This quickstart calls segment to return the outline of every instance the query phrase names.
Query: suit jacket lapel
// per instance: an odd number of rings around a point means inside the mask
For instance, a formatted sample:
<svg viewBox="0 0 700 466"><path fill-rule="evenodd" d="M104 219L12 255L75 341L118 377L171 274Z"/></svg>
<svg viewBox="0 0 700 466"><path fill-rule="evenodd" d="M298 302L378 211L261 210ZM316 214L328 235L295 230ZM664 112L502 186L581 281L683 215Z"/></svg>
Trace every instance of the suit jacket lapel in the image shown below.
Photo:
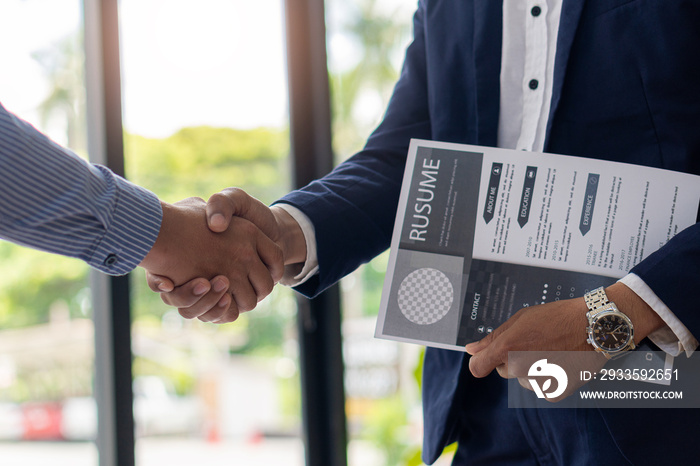
<svg viewBox="0 0 700 466"><path fill-rule="evenodd" d="M551 106L547 126L545 140L545 151L547 150L553 117L555 115L561 99L563 85L572 47L584 6L585 0L563 0L559 31L557 41L557 48L555 58L552 98Z"/></svg>
<svg viewBox="0 0 700 466"><path fill-rule="evenodd" d="M474 0L474 64L476 88L475 97L476 97L477 139L476 143L480 145L493 146L497 144L498 125L500 98L500 75L502 36L502 2L490 0Z"/></svg>

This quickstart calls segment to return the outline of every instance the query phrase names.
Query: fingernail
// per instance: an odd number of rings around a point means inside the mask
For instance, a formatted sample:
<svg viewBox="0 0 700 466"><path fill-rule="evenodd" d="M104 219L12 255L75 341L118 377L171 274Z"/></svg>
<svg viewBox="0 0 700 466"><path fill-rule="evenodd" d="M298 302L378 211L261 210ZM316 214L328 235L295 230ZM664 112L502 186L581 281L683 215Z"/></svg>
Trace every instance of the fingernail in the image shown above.
<svg viewBox="0 0 700 466"><path fill-rule="evenodd" d="M193 292L196 296L198 296L202 295L207 292L209 287L207 284L203 283L199 283L194 287Z"/></svg>
<svg viewBox="0 0 700 466"><path fill-rule="evenodd" d="M172 287L169 286L164 283L160 283L158 286L158 289L163 292L168 292L172 291Z"/></svg>
<svg viewBox="0 0 700 466"><path fill-rule="evenodd" d="M230 299L228 294L226 295L224 295L217 304L219 307L224 308L228 308L230 304Z"/></svg>
<svg viewBox="0 0 700 466"><path fill-rule="evenodd" d="M227 285L223 279L216 279L213 283L213 288L215 292L220 292L226 289Z"/></svg>
<svg viewBox="0 0 700 466"><path fill-rule="evenodd" d="M225 219L223 215L222 214L216 213L210 218L210 222L211 226L216 227L223 227L225 223Z"/></svg>

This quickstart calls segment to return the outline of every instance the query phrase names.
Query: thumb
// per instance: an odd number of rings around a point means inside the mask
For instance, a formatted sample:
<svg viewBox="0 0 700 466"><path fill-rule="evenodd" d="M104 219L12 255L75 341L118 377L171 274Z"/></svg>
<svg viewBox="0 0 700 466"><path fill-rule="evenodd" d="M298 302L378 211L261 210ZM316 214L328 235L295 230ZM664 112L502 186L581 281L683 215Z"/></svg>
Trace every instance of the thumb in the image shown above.
<svg viewBox="0 0 700 466"><path fill-rule="evenodd" d="M474 377L481 378L486 376L499 366L506 362L506 358L507 352L502 348L496 345L490 345L472 356L469 361L469 367L470 371Z"/></svg>
<svg viewBox="0 0 700 466"><path fill-rule="evenodd" d="M257 199L251 196L241 189L237 188L228 188L211 196L206 207L206 212L209 228L214 232L224 232L229 226L232 216L237 216L245 219L256 225L264 234L274 241L276 241L278 235L276 219L272 214L269 207Z"/></svg>
<svg viewBox="0 0 700 466"><path fill-rule="evenodd" d="M506 362L507 350L501 345L495 342L511 325L510 319L494 330L481 340L466 345L465 349L471 356L469 363L470 370L475 377L479 378L484 377L500 365Z"/></svg>
<svg viewBox="0 0 700 466"><path fill-rule="evenodd" d="M208 225L211 231L218 233L226 231L230 223L232 216L236 215L245 207L240 204L245 203L245 196L240 195L237 188L228 188L211 196L208 201L206 207L206 215Z"/></svg>
<svg viewBox="0 0 700 466"><path fill-rule="evenodd" d="M493 341L501 334L511 326L514 321L515 321L516 317L512 318L502 324L494 330L489 333L482 339L468 344L465 347L466 352L471 355L475 355L490 346Z"/></svg>
<svg viewBox="0 0 700 466"><path fill-rule="evenodd" d="M174 284L169 278L162 276L154 274L146 270L146 277L149 288L153 291L158 293L163 292L171 292L174 288Z"/></svg>

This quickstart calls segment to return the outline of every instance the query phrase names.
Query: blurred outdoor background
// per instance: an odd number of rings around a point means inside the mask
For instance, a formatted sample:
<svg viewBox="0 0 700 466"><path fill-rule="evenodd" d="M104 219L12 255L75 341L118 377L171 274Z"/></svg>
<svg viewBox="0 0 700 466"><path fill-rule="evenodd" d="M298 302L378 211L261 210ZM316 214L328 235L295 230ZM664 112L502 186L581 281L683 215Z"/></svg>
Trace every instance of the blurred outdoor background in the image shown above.
<svg viewBox="0 0 700 466"><path fill-rule="evenodd" d="M170 203L191 196L207 197L224 188L237 185L268 204L290 190L290 173L283 4L281 0L120 0L124 134L127 177ZM185 320L148 290L141 268L132 273L132 329L137 465L180 464L303 465L296 331L296 305L292 291L279 287L253 311L231 324L218 326ZM79 261L50 255L0 242L0 465L97 465L96 410L93 394L94 342L88 267ZM373 339L387 257L386 253L342 281L343 327L349 464L359 466L420 465L420 347ZM0 102L62 144L87 158L82 1L78 0L3 0L0 4ZM382 115L411 36L411 20L416 0L326 0L327 41L333 112L333 143L338 163L359 149Z"/></svg>

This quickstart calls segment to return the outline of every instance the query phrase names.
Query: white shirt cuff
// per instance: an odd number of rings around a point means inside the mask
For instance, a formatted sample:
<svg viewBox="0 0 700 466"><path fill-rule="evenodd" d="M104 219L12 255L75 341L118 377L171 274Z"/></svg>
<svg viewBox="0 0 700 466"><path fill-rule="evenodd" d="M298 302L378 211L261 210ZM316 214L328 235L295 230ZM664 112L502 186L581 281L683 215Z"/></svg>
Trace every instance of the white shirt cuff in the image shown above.
<svg viewBox="0 0 700 466"><path fill-rule="evenodd" d="M687 328L639 276L631 273L619 280L633 291L653 309L666 324L666 326L652 333L648 336L652 342L665 352L675 357L684 351L689 358L699 345L698 341Z"/></svg>
<svg viewBox="0 0 700 466"><path fill-rule="evenodd" d="M297 208L289 204L280 203L275 205L285 210L300 226L304 236L306 244L306 261L302 264L295 264L286 266L284 276L279 282L286 286L296 286L305 282L310 278L317 273L319 268L318 264L317 251L314 227L309 218L301 211Z"/></svg>

